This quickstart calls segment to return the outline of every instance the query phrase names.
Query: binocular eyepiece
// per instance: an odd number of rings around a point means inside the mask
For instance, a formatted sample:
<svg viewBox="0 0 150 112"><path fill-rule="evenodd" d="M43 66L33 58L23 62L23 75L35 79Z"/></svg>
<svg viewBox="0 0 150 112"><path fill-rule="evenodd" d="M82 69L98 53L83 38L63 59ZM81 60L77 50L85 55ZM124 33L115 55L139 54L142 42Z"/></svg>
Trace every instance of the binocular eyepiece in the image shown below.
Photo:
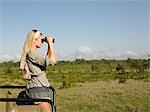
<svg viewBox="0 0 150 112"><path fill-rule="evenodd" d="M47 37L46 37L42 39L42 43L45 42L47 42ZM53 38L52 42L55 43L55 39Z"/></svg>

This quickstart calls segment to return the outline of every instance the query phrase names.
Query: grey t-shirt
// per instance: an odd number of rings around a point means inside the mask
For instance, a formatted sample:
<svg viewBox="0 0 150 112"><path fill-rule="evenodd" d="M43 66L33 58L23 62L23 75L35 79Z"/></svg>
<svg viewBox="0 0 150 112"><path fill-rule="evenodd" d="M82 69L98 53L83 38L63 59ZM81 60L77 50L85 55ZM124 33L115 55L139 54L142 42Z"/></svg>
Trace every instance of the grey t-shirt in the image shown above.
<svg viewBox="0 0 150 112"><path fill-rule="evenodd" d="M27 84L27 88L39 87L43 87L44 86L49 87L50 85L46 76L46 68L47 66L50 62L48 56L41 54L37 49L35 50L31 50L27 55L27 63L29 67L31 73L31 77L32 77Z"/></svg>

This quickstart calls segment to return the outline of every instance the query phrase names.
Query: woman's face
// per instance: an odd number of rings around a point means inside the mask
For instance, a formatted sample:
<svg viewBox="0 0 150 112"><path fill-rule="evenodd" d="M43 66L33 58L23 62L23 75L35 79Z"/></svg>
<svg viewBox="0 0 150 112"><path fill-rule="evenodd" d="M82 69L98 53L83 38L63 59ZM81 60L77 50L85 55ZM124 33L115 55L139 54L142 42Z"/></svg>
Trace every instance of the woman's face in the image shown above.
<svg viewBox="0 0 150 112"><path fill-rule="evenodd" d="M42 45L42 36L40 36L40 37L36 39L35 44L37 48L40 48Z"/></svg>

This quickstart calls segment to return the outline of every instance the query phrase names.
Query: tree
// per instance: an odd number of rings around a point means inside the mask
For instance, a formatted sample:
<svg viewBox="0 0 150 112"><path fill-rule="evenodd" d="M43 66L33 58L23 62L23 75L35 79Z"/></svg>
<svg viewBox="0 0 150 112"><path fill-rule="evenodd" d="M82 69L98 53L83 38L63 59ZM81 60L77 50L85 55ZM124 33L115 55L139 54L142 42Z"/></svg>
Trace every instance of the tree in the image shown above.
<svg viewBox="0 0 150 112"><path fill-rule="evenodd" d="M118 63L116 69L117 73L120 74L124 74L125 72L125 68L123 64L122 63Z"/></svg>

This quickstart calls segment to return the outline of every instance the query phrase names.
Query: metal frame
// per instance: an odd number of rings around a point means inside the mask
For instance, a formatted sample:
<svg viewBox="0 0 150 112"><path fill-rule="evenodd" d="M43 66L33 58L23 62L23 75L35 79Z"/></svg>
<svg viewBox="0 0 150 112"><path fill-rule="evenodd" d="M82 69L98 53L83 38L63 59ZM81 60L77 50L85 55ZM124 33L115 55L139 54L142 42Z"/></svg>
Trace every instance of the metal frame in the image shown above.
<svg viewBox="0 0 150 112"><path fill-rule="evenodd" d="M50 102L50 103L52 107L52 112L56 112L56 93L55 89L51 86L48 88L53 92L52 97L53 97L52 100L46 99L38 99L24 98L0 98L0 102ZM0 89L21 89L26 88L26 86L0 86ZM30 104L33 105L35 104ZM24 105L26 105L25 103Z"/></svg>

